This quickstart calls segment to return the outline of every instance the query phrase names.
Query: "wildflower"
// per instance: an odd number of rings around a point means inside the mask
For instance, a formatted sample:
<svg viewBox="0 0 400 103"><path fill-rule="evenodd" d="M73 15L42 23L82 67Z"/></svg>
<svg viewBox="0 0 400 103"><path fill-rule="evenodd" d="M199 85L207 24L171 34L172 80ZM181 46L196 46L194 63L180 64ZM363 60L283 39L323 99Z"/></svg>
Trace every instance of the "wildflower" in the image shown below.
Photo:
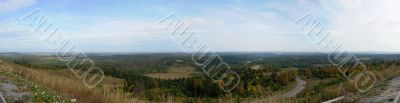
<svg viewBox="0 0 400 103"><path fill-rule="evenodd" d="M71 102L75 103L76 101L76 99L71 99Z"/></svg>

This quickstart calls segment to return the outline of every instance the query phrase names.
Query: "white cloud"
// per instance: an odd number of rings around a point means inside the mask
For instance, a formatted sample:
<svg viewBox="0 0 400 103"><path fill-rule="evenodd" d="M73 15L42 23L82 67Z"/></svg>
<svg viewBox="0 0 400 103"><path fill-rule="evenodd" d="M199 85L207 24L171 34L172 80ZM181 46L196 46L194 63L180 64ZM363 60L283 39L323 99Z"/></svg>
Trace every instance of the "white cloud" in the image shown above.
<svg viewBox="0 0 400 103"><path fill-rule="evenodd" d="M71 38L92 40L111 41L109 42L116 41L127 41L138 40L148 38L163 38L161 29L162 27L155 22L136 21L132 20L111 20L109 21L101 21L94 25L84 28L81 29L75 32L67 32L67 35L71 37Z"/></svg>
<svg viewBox="0 0 400 103"><path fill-rule="evenodd" d="M209 18L195 17L186 17L184 18L187 23L192 26L207 26L212 25L219 26L224 24L224 21L220 19L213 18Z"/></svg>
<svg viewBox="0 0 400 103"><path fill-rule="evenodd" d="M17 10L21 8L30 6L34 4L35 2L35 0L2 0L4 1L0 1L0 13L9 12L11 12Z"/></svg>
<svg viewBox="0 0 400 103"><path fill-rule="evenodd" d="M399 38L400 40L400 12L397 11L400 10L400 1L396 0L340 0L334 5L324 5L332 8L339 7L340 9L335 12L331 12L331 17L328 19L330 23L329 28L342 42L346 46L350 49L356 51L400 51L400 49L398 46L400 43Z"/></svg>
<svg viewBox="0 0 400 103"><path fill-rule="evenodd" d="M167 34L162 31L161 25L157 24L157 21L147 21L143 20L141 21L122 19L114 20L99 21L93 25L83 26L78 30L70 31L65 32L68 40L69 39L80 48L85 51L134 51L147 51L151 50L152 46L157 45L156 43L162 42L166 40L172 40ZM145 45L147 49L143 49L142 45ZM149 44L153 42L155 44ZM62 28L59 29L63 30Z"/></svg>
<svg viewBox="0 0 400 103"><path fill-rule="evenodd" d="M249 7L238 5L227 5L220 7L201 8L201 12L196 13L192 15L189 13L176 14L183 17L186 23L190 25L192 30L202 37L206 43L210 45L214 50L221 51L313 51L318 50L300 31L292 22L307 13L310 12L320 17L322 24L329 30L347 47L351 50L358 51L400 51L396 44L400 44L400 34L400 11L399 1L394 0L333 0L316 1L304 0L286 2L271 1L266 4L254 5L258 7ZM65 27L67 37L84 47L97 46L105 44L110 47L103 48L123 48L129 44L137 43L146 48L151 48L161 41L173 41L163 29L161 25L157 24L157 20L149 20L152 19L163 19L151 17L144 19L130 19L126 18L122 19L112 16L100 19L97 17L93 19L76 19L80 16L88 18L93 17L92 15L80 15L61 15L60 17L55 17L58 21L62 21L61 27ZM10 12L33 4L36 1L30 0L7 0L0 2L0 13L5 12ZM26 33L10 28L10 26L0 24L0 38L4 39L9 34L14 33L11 36L21 35ZM173 11L167 8L159 8L160 10Z"/></svg>
<svg viewBox="0 0 400 103"><path fill-rule="evenodd" d="M286 15L281 15L276 12L262 12L248 8L238 7L234 6L230 6L227 8L210 8L205 10L203 15L195 17L189 17L185 18L186 22L191 25L191 30L194 31L203 38L204 42L208 44L213 49L217 51L311 51L315 50L312 44L308 42L307 38L299 33L296 28L292 23L293 20L285 18Z"/></svg>
<svg viewBox="0 0 400 103"><path fill-rule="evenodd" d="M35 36L34 36L33 32L29 31L25 26L21 26L18 22L19 20L15 18L8 18L6 19L0 20L0 52L16 52L21 51L25 52L34 51L48 51L48 50L44 44Z"/></svg>
<svg viewBox="0 0 400 103"><path fill-rule="evenodd" d="M30 33L27 31L22 27L17 24L17 20L15 19L7 19L5 20L1 20L0 23L1 23L0 26L0 38L4 39L5 38L13 38L23 36L25 36Z"/></svg>

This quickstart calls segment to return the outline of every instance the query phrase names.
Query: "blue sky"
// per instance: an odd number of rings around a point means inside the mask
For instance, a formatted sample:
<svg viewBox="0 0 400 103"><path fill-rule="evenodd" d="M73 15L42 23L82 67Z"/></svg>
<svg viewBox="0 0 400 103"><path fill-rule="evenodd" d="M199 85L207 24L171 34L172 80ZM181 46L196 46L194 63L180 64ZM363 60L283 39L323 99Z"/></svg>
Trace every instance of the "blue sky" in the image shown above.
<svg viewBox="0 0 400 103"><path fill-rule="evenodd" d="M0 52L51 52L44 43L32 34L21 22L18 18L36 9L42 10L48 18L63 31L65 32L67 37L75 43L82 51L89 52L184 52L165 31L164 32L158 23L159 20L173 13L183 17L186 23L190 24L191 30L202 37L203 41L216 51L319 51L292 22L308 13L311 13L318 16L318 20L322 22L322 25L332 32L343 45L353 51L377 51L396 52L400 51L398 47L400 36L400 24L399 1L393 0L380 1L376 0L323 0L319 1L309 0L196 0L117 0L113 1L107 0L0 0Z"/></svg>

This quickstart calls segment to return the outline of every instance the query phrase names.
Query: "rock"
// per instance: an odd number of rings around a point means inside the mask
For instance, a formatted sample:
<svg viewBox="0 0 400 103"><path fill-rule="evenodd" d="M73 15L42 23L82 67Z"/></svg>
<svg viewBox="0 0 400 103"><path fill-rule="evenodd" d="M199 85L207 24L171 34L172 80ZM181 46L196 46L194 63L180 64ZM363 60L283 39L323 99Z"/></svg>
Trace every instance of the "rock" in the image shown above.
<svg viewBox="0 0 400 103"><path fill-rule="evenodd" d="M19 92L18 91L18 87L15 85L11 83L0 83L0 90L3 94L7 101L11 101L11 103L31 103L32 95L31 93L21 92L23 93Z"/></svg>
<svg viewBox="0 0 400 103"><path fill-rule="evenodd" d="M15 96L12 103L27 103L31 102L32 96L32 94L30 93L21 93L17 94L17 96Z"/></svg>
<svg viewBox="0 0 400 103"><path fill-rule="evenodd" d="M73 103L77 102L76 101L76 99L71 99L70 101Z"/></svg>

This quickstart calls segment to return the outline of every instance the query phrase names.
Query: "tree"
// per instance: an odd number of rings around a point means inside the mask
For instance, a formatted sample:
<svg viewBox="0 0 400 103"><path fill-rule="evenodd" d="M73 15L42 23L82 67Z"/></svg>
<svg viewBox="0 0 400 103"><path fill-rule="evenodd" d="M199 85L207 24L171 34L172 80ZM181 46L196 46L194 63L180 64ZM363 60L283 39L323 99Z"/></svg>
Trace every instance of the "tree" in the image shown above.
<svg viewBox="0 0 400 103"><path fill-rule="evenodd" d="M278 79L278 75L277 72L272 72L271 77L274 81Z"/></svg>
<svg viewBox="0 0 400 103"><path fill-rule="evenodd" d="M278 80L281 85L285 85L289 84L289 77L287 72L281 72L280 74L279 72Z"/></svg>
<svg viewBox="0 0 400 103"><path fill-rule="evenodd" d="M203 93L201 92L204 92L204 84L202 80L200 79L197 79L193 80L193 88L195 91L195 96L202 96Z"/></svg>
<svg viewBox="0 0 400 103"><path fill-rule="evenodd" d="M309 68L306 70L306 75L308 79L311 79L313 76L312 70Z"/></svg>
<svg viewBox="0 0 400 103"><path fill-rule="evenodd" d="M288 81L291 82L295 81L297 76L297 71L295 70L290 70L286 72L288 73Z"/></svg>
<svg viewBox="0 0 400 103"><path fill-rule="evenodd" d="M244 87L242 86L245 84L241 83L236 87L236 90L240 95L244 95L245 91Z"/></svg>

